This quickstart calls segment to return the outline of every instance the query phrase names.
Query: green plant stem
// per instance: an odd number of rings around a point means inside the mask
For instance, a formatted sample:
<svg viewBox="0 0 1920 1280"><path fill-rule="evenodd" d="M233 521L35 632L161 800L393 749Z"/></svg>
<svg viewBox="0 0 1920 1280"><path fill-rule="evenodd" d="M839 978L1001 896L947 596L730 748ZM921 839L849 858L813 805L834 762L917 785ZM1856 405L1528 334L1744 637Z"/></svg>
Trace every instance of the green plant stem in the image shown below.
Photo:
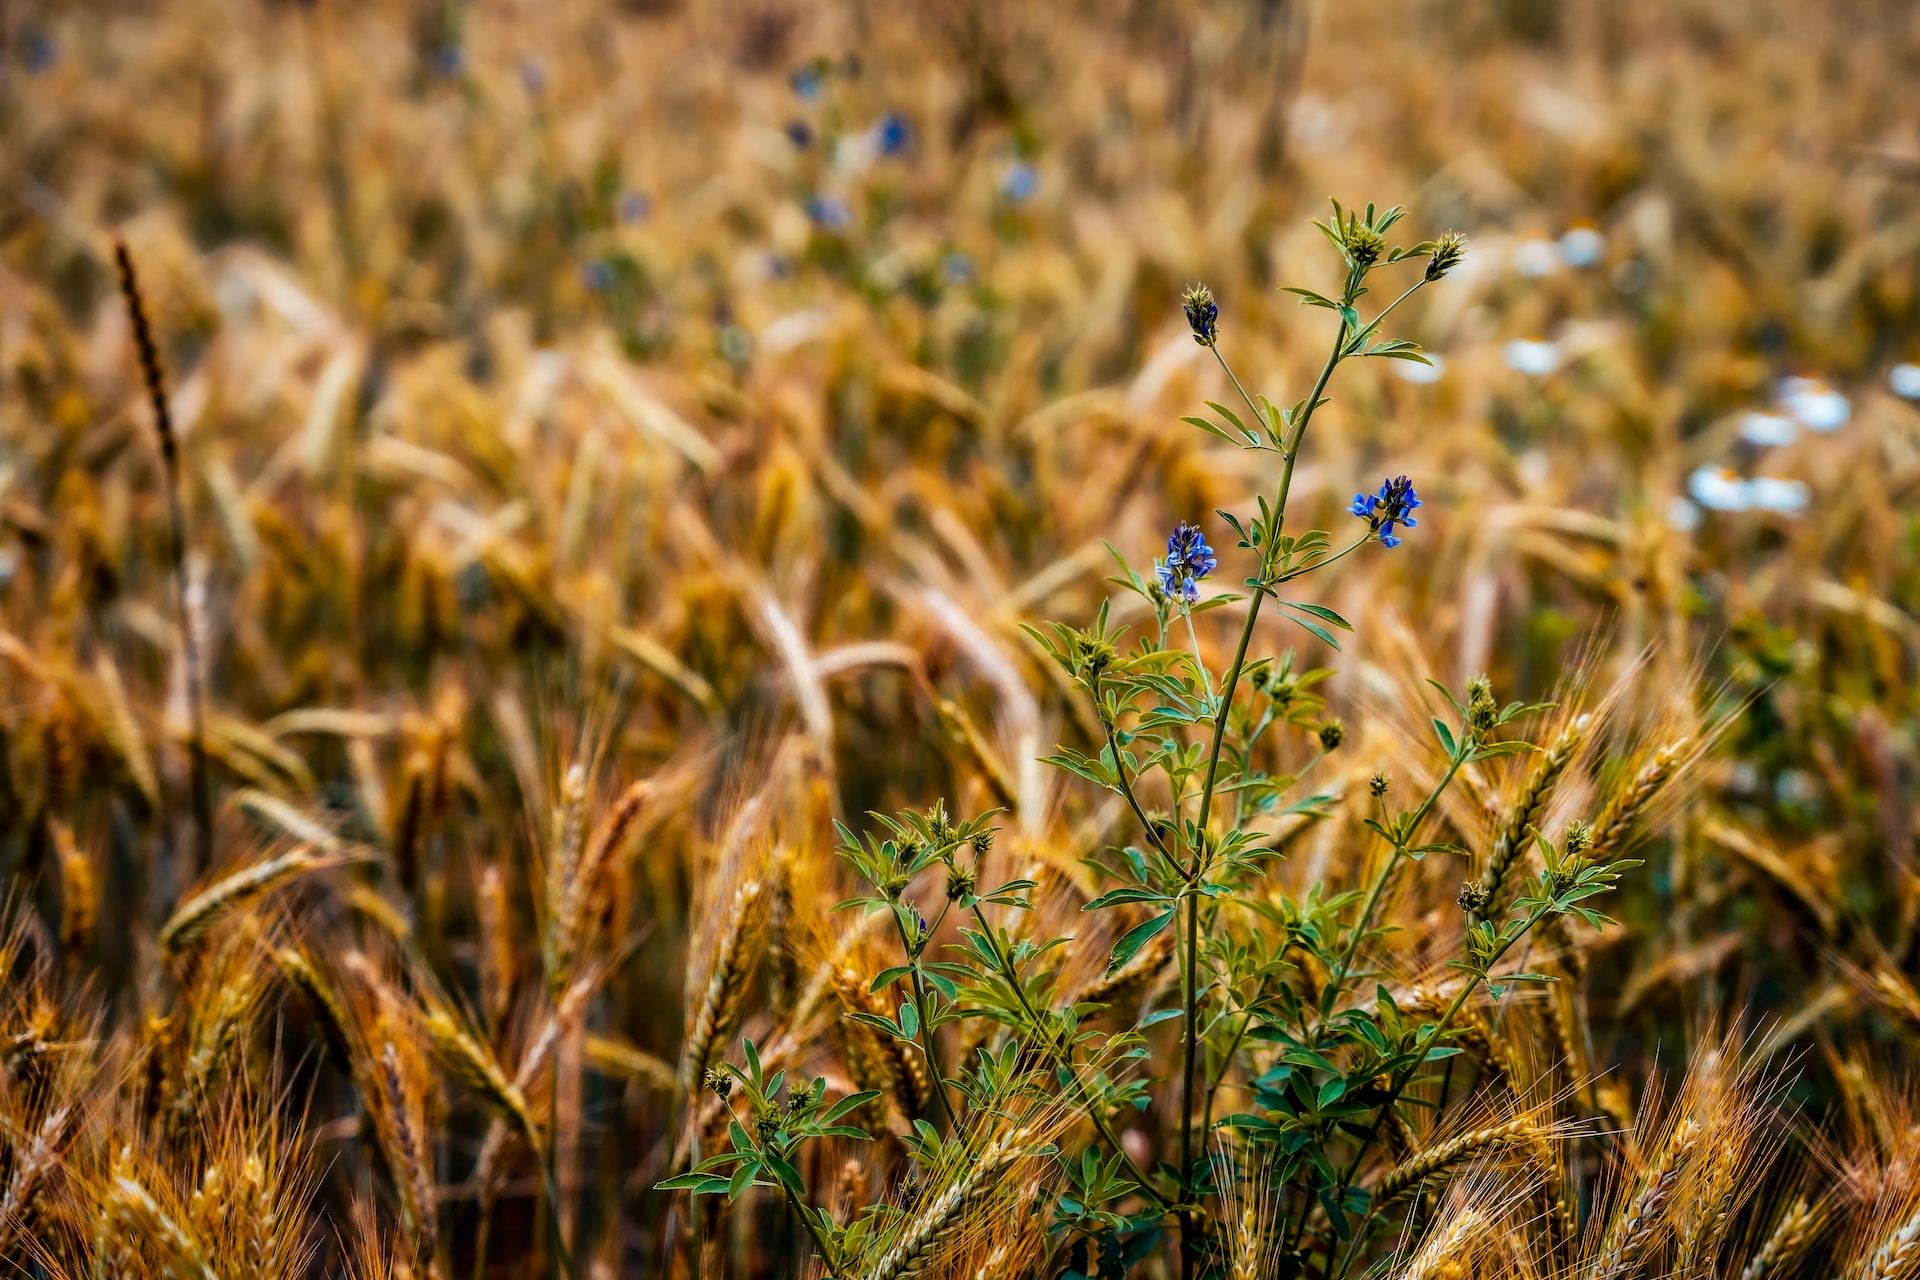
<svg viewBox="0 0 1920 1280"><path fill-rule="evenodd" d="M1450 784L1473 745L1473 735L1467 732L1450 760L1448 769L1439 782L1423 800L1405 829L1403 840L1395 843L1388 859L1373 881L1361 914L1349 938L1338 968L1329 980L1337 989L1343 988L1359 946L1365 936L1367 928L1395 868L1439 797Z"/></svg>
<svg viewBox="0 0 1920 1280"><path fill-rule="evenodd" d="M1071 1057L1071 1046L1062 1047L1053 1037L1028 999L1011 959L1001 951L992 928L977 903L970 909L996 964L1042 1043L1043 1049L1057 1064L1067 1070L1086 1103L1088 1116L1102 1137L1126 1163L1130 1174L1143 1191L1164 1211L1171 1207L1123 1146L1093 1093L1080 1079L1077 1068Z"/></svg>
<svg viewBox="0 0 1920 1280"><path fill-rule="evenodd" d="M926 987L921 968L921 957L908 940L898 906L889 908L905 953L909 959L916 1004L916 1013L920 1015L921 1029L920 1044L926 1057L933 1084L933 1091L940 1104L940 1109L950 1132L955 1128L957 1123L946 1094L946 1081L936 1051L931 1020L927 1015Z"/></svg>
<svg viewBox="0 0 1920 1280"><path fill-rule="evenodd" d="M1488 960L1484 970L1471 976L1452 1002L1426 1042L1429 1049L1440 1042L1469 999L1474 995L1491 970L1520 938L1528 936L1551 907L1542 905L1529 915L1525 929L1501 946ZM1388 1096L1376 1113L1372 1130L1376 1133L1427 1056L1423 1053L1420 1058L1397 1072L1390 1084ZM1371 1205L1351 1239L1339 1271L1331 1275L1330 1280L1343 1280L1375 1216ZM1372 1142L1371 1137L1361 1142L1344 1170L1334 1198L1336 1205L1341 1201Z"/></svg>
<svg viewBox="0 0 1920 1280"><path fill-rule="evenodd" d="M1119 779L1121 792L1141 825L1148 839L1176 873L1184 877L1185 873L1173 851L1169 850L1153 824L1148 819L1133 790L1117 739L1115 725L1102 714L1102 722L1106 732L1109 749L1114 756L1116 775Z"/></svg>
<svg viewBox="0 0 1920 1280"><path fill-rule="evenodd" d="M822 1237L816 1224L804 1206L798 1202L793 1191L782 1181L781 1186L790 1207L806 1228L826 1270L825 1280L833 1280L837 1272L837 1260L827 1241Z"/></svg>
<svg viewBox="0 0 1920 1280"><path fill-rule="evenodd" d="M1203 845L1195 850L1193 865L1188 875L1186 957L1182 996L1183 1021L1180 1168L1183 1198L1191 1181L1193 1100L1197 1044L1196 980L1199 925L1199 895L1193 891L1205 869L1205 837L1228 717L1265 594L1284 520L1290 488L1304 434L1346 343L1347 325L1343 317L1332 348L1318 376L1283 456L1281 481L1261 555L1261 571L1236 648L1235 656L1219 696L1196 827ZM1190 1213L1181 1215L1183 1280L1191 1280L1197 1250ZM1246 394L1216 346L1212 350L1245 399Z"/></svg>

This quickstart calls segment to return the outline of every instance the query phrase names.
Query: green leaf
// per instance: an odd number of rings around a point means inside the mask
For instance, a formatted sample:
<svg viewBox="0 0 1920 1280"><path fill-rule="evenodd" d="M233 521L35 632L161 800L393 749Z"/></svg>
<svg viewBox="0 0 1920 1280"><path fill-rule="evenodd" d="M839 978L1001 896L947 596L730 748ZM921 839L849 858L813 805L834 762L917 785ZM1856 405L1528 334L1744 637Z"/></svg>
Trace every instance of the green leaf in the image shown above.
<svg viewBox="0 0 1920 1280"><path fill-rule="evenodd" d="M1146 902L1169 902L1167 896L1159 891L1147 887L1127 886L1111 891L1085 904L1082 911L1093 911L1127 903Z"/></svg>
<svg viewBox="0 0 1920 1280"><path fill-rule="evenodd" d="M878 1091L869 1090L851 1094L843 1098L820 1117L822 1123L830 1124L853 1111L881 1096Z"/></svg>
<svg viewBox="0 0 1920 1280"><path fill-rule="evenodd" d="M1117 941L1110 956L1107 969L1110 974L1130 961L1143 945L1168 925L1173 920L1174 912L1170 910L1133 927Z"/></svg>
<svg viewBox="0 0 1920 1280"><path fill-rule="evenodd" d="M727 1193L729 1200L735 1199L752 1185L755 1175L760 1171L761 1163L759 1158L744 1161L735 1171L727 1185Z"/></svg>
<svg viewBox="0 0 1920 1280"><path fill-rule="evenodd" d="M1306 629L1337 652L1341 647L1339 643L1329 631L1315 623L1287 613L1285 617Z"/></svg>
<svg viewBox="0 0 1920 1280"><path fill-rule="evenodd" d="M1231 409L1217 402L1208 400L1204 402L1210 408L1225 418L1239 431L1250 438L1256 438L1253 433L1248 430L1245 425Z"/></svg>
<svg viewBox="0 0 1920 1280"><path fill-rule="evenodd" d="M1171 1008L1154 1012L1141 1020L1136 1026L1136 1030L1141 1030L1181 1016L1183 1011L1177 1008Z"/></svg>
<svg viewBox="0 0 1920 1280"><path fill-rule="evenodd" d="M1285 607L1307 613L1329 624L1350 632L1354 630L1352 625L1334 610L1315 604L1283 600L1278 602Z"/></svg>
<svg viewBox="0 0 1920 1280"><path fill-rule="evenodd" d="M909 965L888 968L875 977L871 983L869 990L876 993L898 980L911 974L913 968Z"/></svg>
<svg viewBox="0 0 1920 1280"><path fill-rule="evenodd" d="M1431 722L1436 735L1444 749L1450 757L1456 753L1457 747L1455 740L1448 726L1436 716Z"/></svg>
<svg viewBox="0 0 1920 1280"><path fill-rule="evenodd" d="M1245 437L1237 437L1218 425L1202 417L1191 415L1184 415L1180 420L1244 449L1249 444Z"/></svg>

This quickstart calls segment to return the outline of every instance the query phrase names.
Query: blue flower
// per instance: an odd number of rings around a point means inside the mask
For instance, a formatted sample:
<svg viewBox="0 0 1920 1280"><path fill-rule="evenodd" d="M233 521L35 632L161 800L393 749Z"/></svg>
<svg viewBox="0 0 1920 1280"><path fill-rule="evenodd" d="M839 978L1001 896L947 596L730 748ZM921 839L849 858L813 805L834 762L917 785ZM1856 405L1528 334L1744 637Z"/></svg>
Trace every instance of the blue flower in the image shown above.
<svg viewBox="0 0 1920 1280"><path fill-rule="evenodd" d="M1197 603L1199 599L1198 582L1210 574L1217 566L1217 558L1198 527L1182 521L1168 539L1166 559L1156 562L1155 569L1158 586L1170 599L1187 604Z"/></svg>
<svg viewBox="0 0 1920 1280"><path fill-rule="evenodd" d="M810 145L813 136L811 127L805 121L796 119L789 122L785 129L786 134L796 148L804 149Z"/></svg>
<svg viewBox="0 0 1920 1280"><path fill-rule="evenodd" d="M964 252L954 251L947 254L942 262L942 276L950 283L963 283L971 279L974 273L971 259Z"/></svg>
<svg viewBox="0 0 1920 1280"><path fill-rule="evenodd" d="M906 150L912 145L913 135L911 123L899 112L890 112L873 126L871 136L876 149L883 155L894 155Z"/></svg>
<svg viewBox="0 0 1920 1280"><path fill-rule="evenodd" d="M641 221L649 216L651 205L649 197L643 192L628 190L621 198L619 205L619 218L624 223L633 223Z"/></svg>
<svg viewBox="0 0 1920 1280"><path fill-rule="evenodd" d="M1014 163L1003 175L1001 186L1002 195L1010 201L1016 203L1021 203L1033 196L1037 183L1037 175L1030 165L1022 161Z"/></svg>
<svg viewBox="0 0 1920 1280"><path fill-rule="evenodd" d="M1213 347L1217 341L1218 306L1209 288L1203 284L1189 285L1183 296L1183 308L1196 342L1203 346Z"/></svg>
<svg viewBox="0 0 1920 1280"><path fill-rule="evenodd" d="M808 199L806 210L809 217L815 224L830 230L843 230L853 223L852 212L844 201L832 196L816 195Z"/></svg>
<svg viewBox="0 0 1920 1280"><path fill-rule="evenodd" d="M584 264L582 268L582 279L588 289L597 293L604 292L612 287L614 280L612 268L605 261L596 259Z"/></svg>
<svg viewBox="0 0 1920 1280"><path fill-rule="evenodd" d="M818 65L809 65L793 71L790 80L791 86L796 95L804 101L811 102L816 101L820 97L822 85L822 76Z"/></svg>
<svg viewBox="0 0 1920 1280"><path fill-rule="evenodd" d="M1383 545L1390 548L1400 545L1401 539L1393 533L1396 525L1412 528L1418 524L1410 513L1422 504L1410 480L1403 475L1382 482L1377 494L1357 494L1348 509L1353 515L1368 521L1370 532L1378 534Z"/></svg>

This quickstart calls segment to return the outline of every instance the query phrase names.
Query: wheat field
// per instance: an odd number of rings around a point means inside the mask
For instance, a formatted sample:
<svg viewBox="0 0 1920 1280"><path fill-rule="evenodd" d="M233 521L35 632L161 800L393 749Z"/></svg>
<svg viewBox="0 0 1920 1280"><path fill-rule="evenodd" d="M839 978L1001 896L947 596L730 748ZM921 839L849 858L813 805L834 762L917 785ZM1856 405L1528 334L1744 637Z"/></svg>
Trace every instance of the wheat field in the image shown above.
<svg viewBox="0 0 1920 1280"><path fill-rule="evenodd" d="M1655 1280L1896 1280L1920 1274L1920 805L1920 8L1887 0L1060 1L830 0L10 0L0 21L0 1275L62 1280L657 1276L704 1280Z"/></svg>

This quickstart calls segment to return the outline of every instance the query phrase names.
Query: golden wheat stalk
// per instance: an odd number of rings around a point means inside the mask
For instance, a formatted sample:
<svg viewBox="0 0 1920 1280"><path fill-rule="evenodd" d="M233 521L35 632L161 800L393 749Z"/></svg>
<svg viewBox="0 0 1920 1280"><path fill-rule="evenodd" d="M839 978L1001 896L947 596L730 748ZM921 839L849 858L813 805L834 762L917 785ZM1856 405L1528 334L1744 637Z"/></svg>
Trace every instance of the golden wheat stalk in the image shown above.
<svg viewBox="0 0 1920 1280"><path fill-rule="evenodd" d="M703 994L688 1027L679 1075L682 1092L691 1098L698 1089L707 1069L712 1066L717 1046L729 1036L741 1012L758 924L763 916L764 887L760 879L748 879L735 891L718 944Z"/></svg>
<svg viewBox="0 0 1920 1280"><path fill-rule="evenodd" d="M1589 1274L1589 1280L1612 1280L1629 1272L1646 1249L1678 1181L1701 1139L1701 1126L1690 1119L1678 1122L1657 1164L1643 1174L1636 1195L1605 1236Z"/></svg>
<svg viewBox="0 0 1920 1280"><path fill-rule="evenodd" d="M1595 862L1605 862L1621 850L1633 826L1677 775L1691 746L1690 739L1682 737L1658 750L1629 786L1616 793L1604 808L1593 826L1593 843L1587 856Z"/></svg>
<svg viewBox="0 0 1920 1280"><path fill-rule="evenodd" d="M107 1192L110 1217L129 1223L139 1234L166 1251L171 1264L165 1274L185 1280L219 1280L198 1240L184 1226L169 1215L141 1182L126 1172L115 1172Z"/></svg>
<svg viewBox="0 0 1920 1280"><path fill-rule="evenodd" d="M1389 1206L1413 1194L1427 1178L1445 1173L1470 1160L1498 1153L1512 1146L1531 1142L1536 1136L1531 1118L1522 1116L1500 1124L1467 1133L1419 1152L1410 1160L1385 1172L1375 1185L1371 1203L1376 1209Z"/></svg>
<svg viewBox="0 0 1920 1280"><path fill-rule="evenodd" d="M1439 1280L1459 1274L1460 1259L1474 1234L1484 1225L1486 1215L1470 1207L1454 1215L1430 1235L1399 1276L1397 1280Z"/></svg>
<svg viewBox="0 0 1920 1280"><path fill-rule="evenodd" d="M399 1193L403 1224L417 1261L430 1264L437 1255L437 1200L431 1169L431 1159L421 1127L415 1092L409 1087L396 1045L390 1040L384 1043L378 1059L379 1080L392 1137L393 1180Z"/></svg>
<svg viewBox="0 0 1920 1280"><path fill-rule="evenodd" d="M192 897L178 908L161 929L160 940L163 950L171 954L180 952L204 936L229 914L295 876L328 865L328 861L316 855L310 847L303 846L251 865L221 879Z"/></svg>
<svg viewBox="0 0 1920 1280"><path fill-rule="evenodd" d="M421 1024L431 1044L450 1073L515 1124L532 1147L539 1149L541 1142L533 1115L522 1090L508 1077L491 1050L448 1009L436 1005L423 1010Z"/></svg>
<svg viewBox="0 0 1920 1280"><path fill-rule="evenodd" d="M587 1035L585 1043L585 1057L587 1064L604 1076L632 1081L656 1091L670 1092L677 1087L676 1070L671 1064L617 1036L605 1035Z"/></svg>
<svg viewBox="0 0 1920 1280"><path fill-rule="evenodd" d="M206 746L205 699L196 620L190 604L185 563L186 530L181 500L180 460L161 361L130 252L124 240L115 237L114 248L118 279L128 315L161 449L169 526L170 567L176 595L189 715L190 800L196 831L196 870L208 867L212 859L212 805Z"/></svg>
<svg viewBox="0 0 1920 1280"><path fill-rule="evenodd" d="M1791 1269L1811 1242L1820 1225L1823 1212L1803 1196L1781 1214L1768 1236L1741 1272L1740 1280L1772 1280Z"/></svg>
<svg viewBox="0 0 1920 1280"><path fill-rule="evenodd" d="M907 1216L898 1236L866 1276L866 1280L906 1280L919 1274L933 1259L935 1251L954 1226L970 1199L1018 1157L1019 1146L1026 1140L1026 1129L998 1139L985 1149L977 1160L969 1161L955 1179L929 1203Z"/></svg>
<svg viewBox="0 0 1920 1280"><path fill-rule="evenodd" d="M1883 1237L1879 1246L1866 1260L1855 1274L1855 1280L1906 1280L1920 1270L1920 1212L1916 1212L1897 1225Z"/></svg>
<svg viewBox="0 0 1920 1280"><path fill-rule="evenodd" d="M1515 798L1505 822L1493 841L1479 885L1484 895L1484 907L1468 912L1468 926L1499 915L1502 904L1502 891L1515 863L1525 854L1530 829L1537 824L1557 782L1580 749L1592 719L1583 714L1569 723L1542 753Z"/></svg>

